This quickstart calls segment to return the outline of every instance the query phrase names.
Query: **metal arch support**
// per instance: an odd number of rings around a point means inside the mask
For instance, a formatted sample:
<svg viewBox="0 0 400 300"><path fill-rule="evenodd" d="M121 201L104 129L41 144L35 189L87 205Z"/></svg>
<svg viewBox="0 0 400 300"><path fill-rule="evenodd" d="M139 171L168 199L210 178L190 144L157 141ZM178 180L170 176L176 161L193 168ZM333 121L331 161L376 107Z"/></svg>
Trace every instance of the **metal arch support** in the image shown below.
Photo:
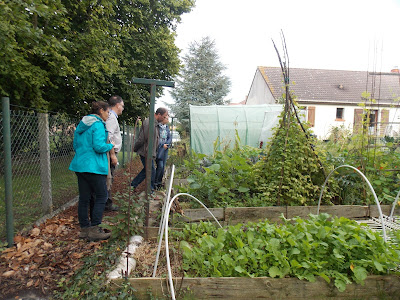
<svg viewBox="0 0 400 300"><path fill-rule="evenodd" d="M170 283L171 297L174 300L175 300L175 292L173 283L172 278L172 274L171 270L169 253L168 238L168 217L173 203L175 199L179 196L183 195L191 197L204 207L218 224L221 229L222 227L221 225L216 218L208 208L199 200L193 196L189 194L185 193L179 193L173 197L169 203L164 215L165 219L164 223L165 233L166 256L168 273L169 285Z"/></svg>
<svg viewBox="0 0 400 300"><path fill-rule="evenodd" d="M382 226L382 230L385 243L387 240L386 232L381 207L375 192L371 184L364 174L361 171L354 167L349 165L342 165L337 167L332 171L330 172L321 188L320 196L319 198L317 212L317 216L319 213L321 200L323 192L328 181L331 176L337 169L345 167L350 168L357 172L365 181L368 185L374 197L379 212L379 216Z"/></svg>
<svg viewBox="0 0 400 300"><path fill-rule="evenodd" d="M392 205L390 216L391 220L393 217L393 216L396 204L398 203L398 200L400 196L400 189L399 192L398 192L396 197Z"/></svg>

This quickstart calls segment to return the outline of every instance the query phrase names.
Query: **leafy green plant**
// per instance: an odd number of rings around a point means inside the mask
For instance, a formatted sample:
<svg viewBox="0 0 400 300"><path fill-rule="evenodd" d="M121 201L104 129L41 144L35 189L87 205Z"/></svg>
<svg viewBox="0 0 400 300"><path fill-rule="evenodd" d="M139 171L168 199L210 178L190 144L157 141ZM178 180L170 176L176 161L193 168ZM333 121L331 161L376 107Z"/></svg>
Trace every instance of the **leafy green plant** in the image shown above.
<svg viewBox="0 0 400 300"><path fill-rule="evenodd" d="M59 281L58 285L58 289L54 294L55 299L125 299L138 299L134 296L135 291L128 281L124 281L118 288L112 289L109 284L106 284L107 280L107 273L113 269L123 249L125 248L124 241L118 241L114 240L114 244L109 242L102 244L103 246L90 256L84 258L84 265L77 271L73 277L68 280L64 278Z"/></svg>
<svg viewBox="0 0 400 300"><path fill-rule="evenodd" d="M253 167L254 162L258 160L263 150L247 146L240 146L240 141L237 134L234 149L225 148L222 152L217 150L218 139L215 143L213 156L208 156L192 152L192 158L185 161L185 168L192 171L188 178L189 186L182 190L193 195L203 202L206 206L213 207L240 206L247 206L251 201L258 206L263 206L262 202L250 192L254 184Z"/></svg>
<svg viewBox="0 0 400 300"><path fill-rule="evenodd" d="M145 216L145 210L144 212L145 203L145 199L140 198L136 195L132 195L131 201L129 201L129 192L123 193L117 192L119 193L115 193L114 197L118 202L119 206L119 210L117 214L113 216L107 216L103 219L106 221L102 226L112 232L112 237L115 238L125 240L134 234L138 234L142 233Z"/></svg>
<svg viewBox="0 0 400 300"><path fill-rule="evenodd" d="M307 280L313 282L317 276L324 278L328 283L332 281L340 291L344 291L347 284L354 282L362 284L366 277L371 274L384 274L397 267L400 261L398 244L390 242L385 243L379 233L370 231L367 227L345 218L332 218L328 214L310 215L310 219L306 220L299 218L284 221L282 225L272 224L267 221L256 223L240 224L222 229L216 228L211 224L188 225L183 231L175 234L182 239L180 243L183 255L183 269L188 277L241 277L245 276L254 277L268 276L282 278L288 276Z"/></svg>
<svg viewBox="0 0 400 300"><path fill-rule="evenodd" d="M311 145L317 142L311 135L306 125L303 125L307 133L303 132L301 127L293 113L287 114L285 119L284 111L281 116L280 122L269 145L267 156L260 160L256 165L256 169L254 173L255 179L254 191L258 193L264 198L278 205L315 205L318 199L321 186L326 178L323 169L318 160L317 155L313 150ZM324 194L324 198L327 202L333 196L329 191Z"/></svg>
<svg viewBox="0 0 400 300"><path fill-rule="evenodd" d="M400 153L396 146L391 142L385 142L385 139L381 140L375 140L374 144L369 144L367 136L359 133L345 139L337 141L333 140L326 143L318 143L317 146L320 152L325 165L334 168L344 164L350 165L359 169L368 179L372 185L381 203L386 204L392 203L399 189L400 175L399 169ZM340 170L339 175L334 177L337 182L337 190L339 198L338 204L367 204L375 202L373 197L369 189L366 184L357 173Z"/></svg>

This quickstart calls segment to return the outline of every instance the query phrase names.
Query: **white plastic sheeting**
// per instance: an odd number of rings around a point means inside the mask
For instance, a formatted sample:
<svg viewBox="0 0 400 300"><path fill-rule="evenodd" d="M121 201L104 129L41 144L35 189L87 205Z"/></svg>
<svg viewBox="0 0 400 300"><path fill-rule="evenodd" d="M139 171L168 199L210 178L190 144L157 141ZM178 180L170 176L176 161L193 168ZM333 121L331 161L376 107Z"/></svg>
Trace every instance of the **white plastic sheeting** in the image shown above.
<svg viewBox="0 0 400 300"><path fill-rule="evenodd" d="M217 150L221 150L225 146L233 147L235 140L236 129L241 141L241 145L247 145L255 147L259 147L261 141L265 144L272 135L272 128L277 125L279 115L283 109L283 105L269 104L264 105L242 105L220 106L216 105L210 106L196 106L190 105L191 146L195 152L209 155L213 154L214 143L219 137L220 143Z"/></svg>
<svg viewBox="0 0 400 300"><path fill-rule="evenodd" d="M275 106L277 105L272 106L271 104L268 111L267 109L264 113L264 119L259 139L259 145L262 141L264 146L266 145L266 144L272 136L273 135L273 131L272 129L277 126L278 126L279 121L279 117L283 109L283 105Z"/></svg>

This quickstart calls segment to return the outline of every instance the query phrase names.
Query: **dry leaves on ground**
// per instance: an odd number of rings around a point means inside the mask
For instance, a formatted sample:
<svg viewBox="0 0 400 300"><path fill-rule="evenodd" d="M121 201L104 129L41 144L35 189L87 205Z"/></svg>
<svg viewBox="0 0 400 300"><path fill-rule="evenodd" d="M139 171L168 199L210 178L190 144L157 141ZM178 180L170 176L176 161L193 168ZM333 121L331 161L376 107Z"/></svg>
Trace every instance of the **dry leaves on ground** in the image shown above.
<svg viewBox="0 0 400 300"><path fill-rule="evenodd" d="M88 242L78 239L79 230L80 230L77 217L77 207L74 205L41 225L30 230L30 232L24 235L17 235L14 240L15 246L7 249L0 254L0 298L27 289L38 290L45 295L50 294L57 288L57 282L63 277L67 278L71 277L74 273L82 264L82 258L91 254L99 248L102 242ZM141 165L140 160L134 160L131 165L131 174L121 169L115 175L113 186L113 191L127 191L129 180L141 170ZM105 215L111 215L117 212L110 212Z"/></svg>

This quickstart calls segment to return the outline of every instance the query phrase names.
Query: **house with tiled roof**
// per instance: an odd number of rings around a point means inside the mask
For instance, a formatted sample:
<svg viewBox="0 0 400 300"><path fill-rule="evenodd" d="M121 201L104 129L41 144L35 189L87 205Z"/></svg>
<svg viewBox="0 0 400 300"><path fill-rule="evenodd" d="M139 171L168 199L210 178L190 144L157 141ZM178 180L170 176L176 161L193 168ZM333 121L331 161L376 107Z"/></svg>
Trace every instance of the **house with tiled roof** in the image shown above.
<svg viewBox="0 0 400 300"><path fill-rule="evenodd" d="M353 130L360 128L366 111L359 105L365 105L370 114L370 121L368 125L370 133L380 136L400 136L400 74L397 68L387 73L316 69L290 68L289 73L290 88L302 110L303 117L308 121L316 135L323 140L328 138L333 127L342 127ZM258 67L256 72L247 97L246 105L281 103L284 92L284 86L282 73L280 67ZM366 99L374 99L373 101Z"/></svg>

